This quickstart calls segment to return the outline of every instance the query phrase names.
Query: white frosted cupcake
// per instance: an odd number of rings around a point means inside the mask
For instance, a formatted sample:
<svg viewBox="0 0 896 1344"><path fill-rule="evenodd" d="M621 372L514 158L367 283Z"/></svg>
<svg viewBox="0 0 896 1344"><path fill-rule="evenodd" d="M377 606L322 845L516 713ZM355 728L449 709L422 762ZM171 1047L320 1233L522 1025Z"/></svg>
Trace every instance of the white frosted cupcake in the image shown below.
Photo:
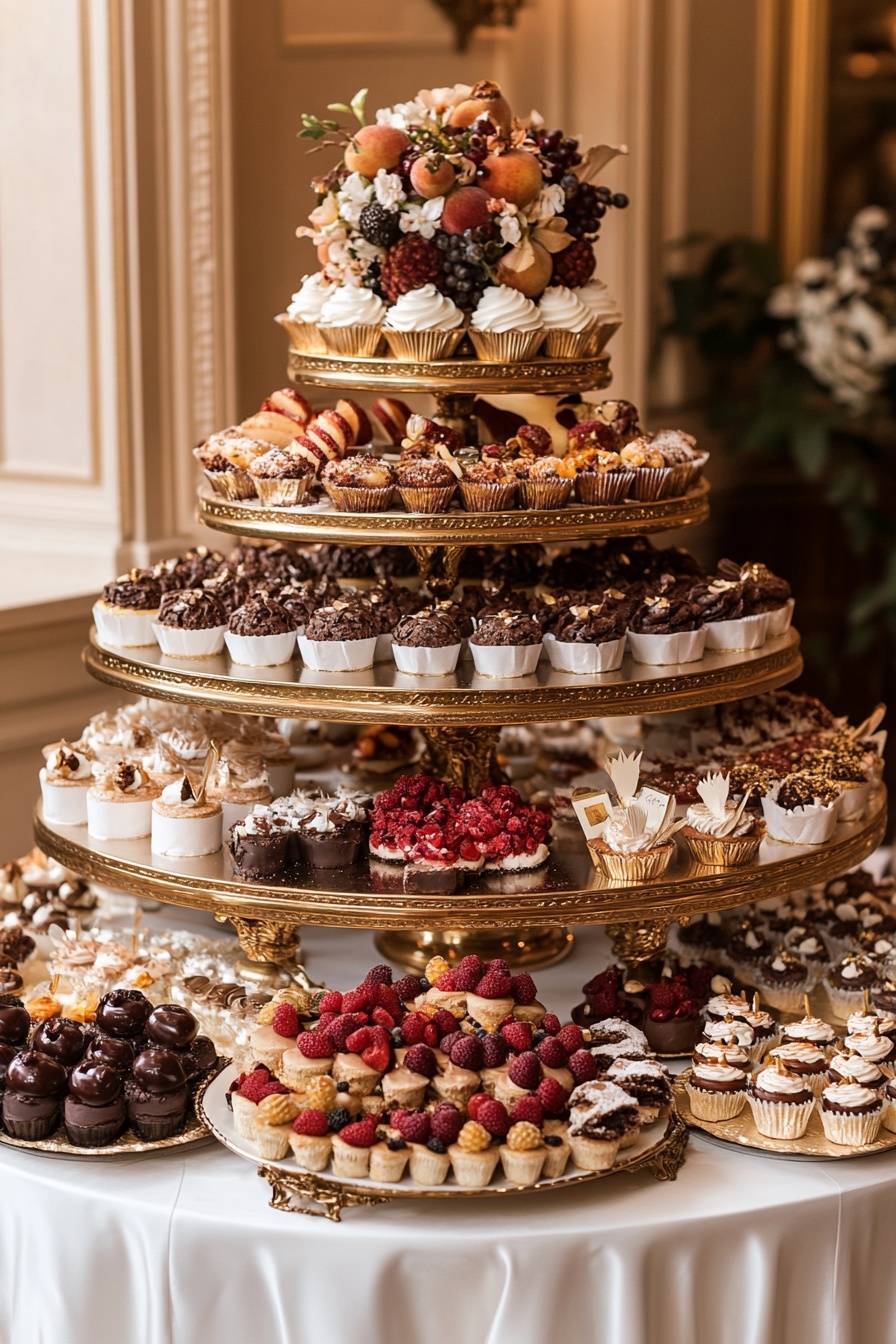
<svg viewBox="0 0 896 1344"><path fill-rule="evenodd" d="M304 277L298 291L292 295L291 303L279 320L290 336L293 347L302 353L323 354L327 350L317 329L323 306L336 288L320 271Z"/></svg>
<svg viewBox="0 0 896 1344"><path fill-rule="evenodd" d="M687 1078L685 1086L693 1118L713 1123L732 1119L742 1111L747 1099L747 1075L744 1070L721 1060L696 1063Z"/></svg>
<svg viewBox="0 0 896 1344"><path fill-rule="evenodd" d="M686 824L682 833L690 851L698 862L709 866L722 867L742 866L756 857L764 830L753 816L729 799L729 776L716 773L699 782L696 789L702 801L689 806L686 815Z"/></svg>
<svg viewBox="0 0 896 1344"><path fill-rule="evenodd" d="M576 359L586 355L594 344L594 316L579 296L579 291L563 286L550 286L544 292L538 305L538 309L545 329L545 353L553 358Z"/></svg>
<svg viewBox="0 0 896 1344"><path fill-rule="evenodd" d="M765 1067L754 1078L748 1098L758 1133L771 1138L789 1140L801 1138L805 1132L817 1099L803 1078L787 1070L779 1058L773 1067Z"/></svg>
<svg viewBox="0 0 896 1344"><path fill-rule="evenodd" d="M222 808L219 802L205 798L198 798L187 775L183 774L179 779L165 788L152 804L151 833L151 852L171 857L194 857L216 853L222 845Z"/></svg>
<svg viewBox="0 0 896 1344"><path fill-rule="evenodd" d="M80 746L76 748L62 740L47 754L44 767L39 771L44 821L68 825L81 825L87 823L87 793L92 784L95 759L92 753Z"/></svg>
<svg viewBox="0 0 896 1344"><path fill-rule="evenodd" d="M826 1136L830 1141L839 1145L857 1147L871 1145L877 1138L887 1102L880 1094L854 1081L846 1081L827 1086L821 1094L820 1115Z"/></svg>
<svg viewBox="0 0 896 1344"><path fill-rule="evenodd" d="M789 1072L801 1077L816 1097L820 1096L827 1083L827 1056L825 1050L807 1041L792 1041L777 1045L769 1053L769 1064L780 1058Z"/></svg>
<svg viewBox="0 0 896 1344"><path fill-rule="evenodd" d="M101 840L126 840L149 836L152 828L152 803L161 795L161 789L137 763L122 760L97 768L97 774L87 794L87 822L89 835Z"/></svg>
<svg viewBox="0 0 896 1344"><path fill-rule="evenodd" d="M489 362L515 362L532 358L544 340L543 322L537 306L520 292L507 286L498 285L486 288L471 318L470 336L480 359Z"/></svg>
<svg viewBox="0 0 896 1344"><path fill-rule="evenodd" d="M593 353L600 354L621 326L623 319L621 308L604 282L595 279L576 291L578 297L589 311L595 324L594 329L594 346Z"/></svg>
<svg viewBox="0 0 896 1344"><path fill-rule="evenodd" d="M432 283L402 294L388 312L382 329L392 353L398 360L421 360L428 361L446 358L453 354L463 335L464 314L450 298L440 293Z"/></svg>
<svg viewBox="0 0 896 1344"><path fill-rule="evenodd" d="M386 304L370 289L354 285L344 285L336 288L321 307L318 323L318 331L327 350L332 354L360 357L373 357L379 352L382 341L382 328L386 315Z"/></svg>

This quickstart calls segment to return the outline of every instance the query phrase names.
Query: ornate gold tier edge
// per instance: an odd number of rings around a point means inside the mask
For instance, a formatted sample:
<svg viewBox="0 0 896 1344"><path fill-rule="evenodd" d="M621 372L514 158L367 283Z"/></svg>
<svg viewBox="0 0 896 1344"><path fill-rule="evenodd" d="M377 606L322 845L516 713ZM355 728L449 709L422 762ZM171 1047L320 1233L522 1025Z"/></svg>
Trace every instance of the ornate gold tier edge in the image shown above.
<svg viewBox="0 0 896 1344"><path fill-rule="evenodd" d="M416 515L390 512L373 514L300 511L234 503L212 493L209 487L199 487L197 512L200 521L215 530L272 540L418 546L545 543L627 536L688 526L704 521L709 513L709 483L703 480L685 496L648 503L632 502L609 506L571 506L563 509L518 511L484 514L458 512L441 515Z"/></svg>
<svg viewBox="0 0 896 1344"><path fill-rule="evenodd" d="M403 361L387 357L352 357L306 354L290 348L288 356L288 374L294 381L329 387L352 387L358 390L399 392L496 394L516 392L565 394L609 386L611 379L609 356L603 355L567 360L540 357L525 361L494 363L464 358L439 361Z"/></svg>
<svg viewBox="0 0 896 1344"><path fill-rule="evenodd" d="M38 805L34 820L35 840L52 857L88 878L145 897L179 905L209 910L222 917L347 928L400 929L502 929L509 925L551 929L564 924L634 925L647 929L646 934L631 933L635 950L640 937L651 940L650 925L667 924L692 914L768 898L835 877L865 859L883 839L886 823L886 792L881 788L878 809L851 835L810 852L753 868L714 871L705 869L686 877L664 879L655 886L614 890L612 885L555 892L462 894L456 898L415 896L400 890L394 893L309 890L300 888L253 887L249 883L162 871L147 864L120 860L72 840L44 822Z"/></svg>
<svg viewBox="0 0 896 1344"><path fill-rule="evenodd" d="M527 1187L511 1185L472 1189L450 1186L424 1190L401 1186L368 1188L341 1182L307 1172L289 1171L267 1164L259 1166L257 1174L271 1186L270 1207L281 1211L325 1218L340 1223L342 1210L353 1207L374 1207L396 1199L436 1199L481 1198L518 1194L529 1194L560 1190L612 1176L649 1171L659 1180L675 1180L684 1160L690 1133L674 1106L670 1112L666 1130L658 1145L641 1156L605 1172L588 1172Z"/></svg>
<svg viewBox="0 0 896 1344"><path fill-rule="evenodd" d="M235 676L206 674L141 662L123 652L101 648L93 634L82 655L90 675L123 691L181 703L197 704L227 711L272 716L304 716L334 721L452 727L538 722L548 719L577 719L648 712L659 713L695 708L761 694L797 678L803 667L795 629L784 646L743 663L648 680L582 685L503 685L497 679L487 690L464 688L411 690L338 684L335 673L327 683L245 681Z"/></svg>

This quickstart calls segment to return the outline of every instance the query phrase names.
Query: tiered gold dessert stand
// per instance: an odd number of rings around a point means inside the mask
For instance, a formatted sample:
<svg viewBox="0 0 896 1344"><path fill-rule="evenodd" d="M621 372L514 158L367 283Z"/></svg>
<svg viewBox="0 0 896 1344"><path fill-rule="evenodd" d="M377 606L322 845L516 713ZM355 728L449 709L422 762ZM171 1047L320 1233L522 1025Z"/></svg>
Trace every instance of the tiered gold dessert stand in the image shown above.
<svg viewBox="0 0 896 1344"><path fill-rule="evenodd" d="M834 876L867 856L883 837L887 801L881 786L864 821L840 825L834 842L818 849L763 842L756 864L728 872L700 867L681 848L663 880L632 886L609 882L594 869L580 833L559 826L549 863L534 872L477 876L457 895L416 895L404 890L400 868L380 863L306 876L301 885L248 882L234 876L226 853L195 860L167 860L151 855L149 841L97 842L78 828L50 825L36 812L36 839L48 853L95 880L172 903L205 908L234 925L249 959L295 972L300 924L376 929L378 946L391 960L419 970L436 951L453 958L472 950L534 968L564 957L573 944L566 923L607 924L618 956L634 963L662 948L670 922L703 911L763 898ZM94 632L83 656L91 675L123 690L181 703L265 715L417 726L428 741L423 767L474 790L496 774L494 748L501 725L678 710L738 699L787 684L800 674L799 636L792 630L752 652L707 654L699 664L654 669L626 658L620 672L589 678L545 670L513 682L477 677L467 662L448 678L407 678L385 663L363 673L321 674L298 665L274 673L233 667L225 657L177 662L156 651L103 649ZM405 545L413 549L425 582L439 596L453 590L464 546L567 542L662 531L700 522L708 515L708 486L702 482L682 498L609 507L572 506L562 510L420 516L397 511L374 515L278 509L222 500L204 486L199 493L199 518L211 527L242 536L313 543ZM565 394L609 384L607 357L568 362L545 359L504 367L461 359L427 365L306 355L290 350L290 375L302 384L435 394L442 418L468 427L476 395L499 393Z"/></svg>

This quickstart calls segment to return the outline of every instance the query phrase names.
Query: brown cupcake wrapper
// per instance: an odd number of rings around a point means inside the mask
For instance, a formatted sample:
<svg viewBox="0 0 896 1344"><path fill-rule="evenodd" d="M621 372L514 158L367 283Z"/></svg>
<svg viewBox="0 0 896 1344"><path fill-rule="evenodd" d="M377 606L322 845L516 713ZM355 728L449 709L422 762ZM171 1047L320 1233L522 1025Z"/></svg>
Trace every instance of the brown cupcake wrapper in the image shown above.
<svg viewBox="0 0 896 1344"><path fill-rule="evenodd" d="M381 351L383 340L383 327L364 324L352 324L345 326L332 326L320 325L317 329L328 353L348 357L374 357Z"/></svg>
<svg viewBox="0 0 896 1344"><path fill-rule="evenodd" d="M148 1141L155 1141L173 1136L183 1129L186 1119L186 1110L178 1117L166 1117L158 1119L138 1119L132 1116L129 1117L131 1126L139 1138Z"/></svg>
<svg viewBox="0 0 896 1344"><path fill-rule="evenodd" d="M258 496L262 504L269 506L292 507L299 505L306 494L309 476L302 476L294 478L254 478Z"/></svg>
<svg viewBox="0 0 896 1344"><path fill-rule="evenodd" d="M671 492L672 477L674 469L669 467L649 467L643 466L635 469L635 478L631 488L634 498L641 502L652 502L668 496Z"/></svg>
<svg viewBox="0 0 896 1344"><path fill-rule="evenodd" d="M461 481L458 486L466 511L477 513L503 511L513 508L517 487L516 481L505 484L495 483L481 483Z"/></svg>
<svg viewBox="0 0 896 1344"><path fill-rule="evenodd" d="M321 355L326 353L327 349L320 335L316 324L307 322L297 318L292 318L284 313L278 315L275 319L284 329L287 333L292 347L300 353L312 355Z"/></svg>
<svg viewBox="0 0 896 1344"><path fill-rule="evenodd" d="M59 1120L59 1111L50 1116L40 1118L15 1120L5 1119L4 1124L7 1131L12 1137L25 1141L35 1141L47 1138L57 1127Z"/></svg>
<svg viewBox="0 0 896 1344"><path fill-rule="evenodd" d="M324 487L339 511L354 513L372 513L386 511L391 504L393 493L393 486L370 488L336 486L325 482Z"/></svg>
<svg viewBox="0 0 896 1344"><path fill-rule="evenodd" d="M104 1146L111 1143L123 1129L126 1123L124 1119L119 1122L113 1121L102 1124L86 1125L76 1125L66 1122L65 1127L69 1141L75 1146L92 1148Z"/></svg>
<svg viewBox="0 0 896 1344"><path fill-rule="evenodd" d="M544 353L551 358L566 359L578 359L586 357L593 349L595 343L593 326L589 325L584 330L577 332L561 330L547 330L544 342Z"/></svg>
<svg viewBox="0 0 896 1344"><path fill-rule="evenodd" d="M226 472L213 472L208 470L204 473L217 494L228 500L235 501L257 497L256 483L249 473L240 469L234 469Z"/></svg>
<svg viewBox="0 0 896 1344"><path fill-rule="evenodd" d="M699 482L703 475L704 468L709 458L709 452L704 452L695 457L688 465L688 477L686 487L688 490L694 487Z"/></svg>
<svg viewBox="0 0 896 1344"><path fill-rule="evenodd" d="M610 505L622 502L629 493L635 479L636 471L629 469L620 469L602 473L594 472L582 472L576 477L575 484L577 496L580 502L595 505Z"/></svg>
<svg viewBox="0 0 896 1344"><path fill-rule="evenodd" d="M545 333L543 329L529 332L516 331L498 332L483 331L470 327L468 333L480 360L491 363L520 362L533 358L543 343Z"/></svg>
<svg viewBox="0 0 896 1344"><path fill-rule="evenodd" d="M413 361L432 362L452 357L465 333L465 329L462 325L457 328L445 331L441 330L399 331L384 327L383 334L394 358L403 361Z"/></svg>
<svg viewBox="0 0 896 1344"><path fill-rule="evenodd" d="M419 487L398 487L398 491L405 508L409 513L422 514L432 514L446 511L454 494L456 488L454 484L443 486Z"/></svg>
<svg viewBox="0 0 896 1344"><path fill-rule="evenodd" d="M534 509L548 509L564 507L571 496L575 483L573 479L552 481L536 481L520 480L517 486L520 504L523 508Z"/></svg>

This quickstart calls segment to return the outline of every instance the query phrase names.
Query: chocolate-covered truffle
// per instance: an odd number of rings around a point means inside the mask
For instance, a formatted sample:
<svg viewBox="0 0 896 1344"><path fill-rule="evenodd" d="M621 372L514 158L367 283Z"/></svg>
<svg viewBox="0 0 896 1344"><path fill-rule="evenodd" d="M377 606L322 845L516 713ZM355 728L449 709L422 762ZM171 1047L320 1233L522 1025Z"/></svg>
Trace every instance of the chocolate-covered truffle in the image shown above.
<svg viewBox="0 0 896 1344"><path fill-rule="evenodd" d="M107 1064L83 1059L72 1071L69 1077L69 1088L72 1095L80 1102L88 1106L104 1106L116 1100L121 1092L121 1080L116 1070Z"/></svg>
<svg viewBox="0 0 896 1344"><path fill-rule="evenodd" d="M16 1047L11 1045L0 1045L0 1093L5 1088L6 1082L6 1077L8 1065L15 1056L17 1052Z"/></svg>
<svg viewBox="0 0 896 1344"><path fill-rule="evenodd" d="M31 1024L31 1019L21 1000L10 994L0 996L0 1044L20 1047L27 1039Z"/></svg>
<svg viewBox="0 0 896 1344"><path fill-rule="evenodd" d="M138 990L117 989L110 992L101 999L96 1011L96 1024L104 1032L112 1036L131 1038L142 1035L152 1007L148 999Z"/></svg>
<svg viewBox="0 0 896 1344"><path fill-rule="evenodd" d="M150 1048L143 1051L135 1060L132 1071L134 1080L142 1090L155 1094L162 1094L176 1091L185 1085L186 1075L181 1059L171 1050Z"/></svg>
<svg viewBox="0 0 896 1344"><path fill-rule="evenodd" d="M36 1028L32 1041L32 1048L49 1056L65 1067L71 1067L81 1059L86 1047L87 1038L82 1026L71 1020L59 1017L47 1019Z"/></svg>
<svg viewBox="0 0 896 1344"><path fill-rule="evenodd" d="M94 1034L90 1040L85 1055L85 1060L108 1065L123 1073L130 1070L136 1055L135 1047L129 1039L99 1034Z"/></svg>
<svg viewBox="0 0 896 1344"><path fill-rule="evenodd" d="M153 1009L146 1023L146 1036L153 1044L166 1049L181 1049L190 1046L198 1031L198 1024L193 1014L179 1004L163 1004Z"/></svg>
<svg viewBox="0 0 896 1344"><path fill-rule="evenodd" d="M6 1082L8 1092L13 1090L25 1098L36 1098L59 1097L65 1091L67 1078L64 1068L58 1062L47 1055L35 1050L27 1050L18 1053L10 1062L7 1069Z"/></svg>

